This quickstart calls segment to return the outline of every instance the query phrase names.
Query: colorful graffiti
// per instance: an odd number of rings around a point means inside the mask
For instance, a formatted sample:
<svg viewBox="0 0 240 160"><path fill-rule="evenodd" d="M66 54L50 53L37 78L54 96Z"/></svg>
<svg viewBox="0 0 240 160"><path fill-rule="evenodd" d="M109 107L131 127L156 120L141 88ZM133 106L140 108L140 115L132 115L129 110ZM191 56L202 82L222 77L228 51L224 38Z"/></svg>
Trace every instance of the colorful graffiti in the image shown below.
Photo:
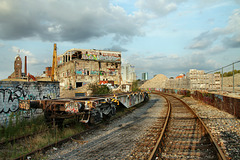
<svg viewBox="0 0 240 160"><path fill-rule="evenodd" d="M120 62L121 60L121 59L117 54L116 56L110 55L112 56L108 55L103 55L89 54L83 54L82 57L82 59L89 60L105 61L112 62Z"/></svg>

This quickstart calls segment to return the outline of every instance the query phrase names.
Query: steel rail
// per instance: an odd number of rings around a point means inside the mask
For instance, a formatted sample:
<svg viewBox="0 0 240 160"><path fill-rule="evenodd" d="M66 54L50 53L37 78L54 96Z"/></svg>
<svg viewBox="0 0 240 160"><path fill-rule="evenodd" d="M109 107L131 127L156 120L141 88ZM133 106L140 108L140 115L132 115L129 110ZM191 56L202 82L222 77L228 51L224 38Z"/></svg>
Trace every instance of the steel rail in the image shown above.
<svg viewBox="0 0 240 160"><path fill-rule="evenodd" d="M162 98L163 96L167 102L168 108L166 116L165 122L162 129L161 133L153 150L149 158L147 159L150 160L155 159L157 156L158 152L161 152L161 148L160 145L163 140L164 133L167 127L169 120L171 112L171 104L169 100L164 96L162 94Z"/></svg>
<svg viewBox="0 0 240 160"><path fill-rule="evenodd" d="M196 113L187 103L183 101L179 98L172 95L169 95L168 93L168 95L173 97L179 100L180 101L191 110L191 111L197 118L201 124L204 128L204 129L207 133L207 135L209 138L209 139L213 145L216 151L217 151L217 155L220 160L225 160L227 159L224 154L222 150L219 146L217 142L215 140L211 133L205 124L202 120Z"/></svg>
<svg viewBox="0 0 240 160"><path fill-rule="evenodd" d="M170 96L178 100L182 103L190 110L200 123L203 127L208 136L211 143L215 149L217 156L219 160L226 160L226 158L223 152L217 143L214 139L212 135L207 127L201 119L191 108L188 104L181 100L181 99L169 94L163 93L158 93L160 92L156 93L154 93L160 95L166 99L167 103L170 103L170 104L167 105L171 108L171 104L170 102L167 98L166 96ZM169 122L170 112L167 115L166 120L164 126L164 127L161 132L160 137L159 137L155 146L148 160L152 160L156 159L157 155L162 152L161 147L161 146L163 139L166 129L168 122ZM167 109L170 111L171 111L171 109Z"/></svg>

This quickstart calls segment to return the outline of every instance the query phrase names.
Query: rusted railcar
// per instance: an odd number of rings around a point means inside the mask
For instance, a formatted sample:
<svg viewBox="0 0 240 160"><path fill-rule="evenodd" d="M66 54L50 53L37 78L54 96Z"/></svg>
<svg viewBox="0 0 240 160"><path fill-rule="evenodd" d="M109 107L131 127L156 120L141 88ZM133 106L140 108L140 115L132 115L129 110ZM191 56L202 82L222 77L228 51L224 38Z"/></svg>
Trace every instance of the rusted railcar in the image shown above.
<svg viewBox="0 0 240 160"><path fill-rule="evenodd" d="M86 123L95 123L99 122L103 119L107 119L116 113L117 106L122 105L129 108L142 102L148 99L148 93L144 92L139 92L135 93L126 93L124 94L94 97L83 97L67 99L60 99L38 100L19 100L19 108L23 110L28 110L34 108L38 108L43 109L46 121L49 122L53 122L58 125L62 125L63 119L72 118L76 118L79 122Z"/></svg>

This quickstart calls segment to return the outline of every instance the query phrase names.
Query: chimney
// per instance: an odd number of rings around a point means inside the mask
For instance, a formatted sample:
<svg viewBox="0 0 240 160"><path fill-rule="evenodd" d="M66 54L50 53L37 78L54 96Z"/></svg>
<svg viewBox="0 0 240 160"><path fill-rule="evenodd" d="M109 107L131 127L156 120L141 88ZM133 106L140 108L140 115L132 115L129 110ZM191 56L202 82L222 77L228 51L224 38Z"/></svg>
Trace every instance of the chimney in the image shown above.
<svg viewBox="0 0 240 160"><path fill-rule="evenodd" d="M25 76L27 76L27 56L25 56Z"/></svg>

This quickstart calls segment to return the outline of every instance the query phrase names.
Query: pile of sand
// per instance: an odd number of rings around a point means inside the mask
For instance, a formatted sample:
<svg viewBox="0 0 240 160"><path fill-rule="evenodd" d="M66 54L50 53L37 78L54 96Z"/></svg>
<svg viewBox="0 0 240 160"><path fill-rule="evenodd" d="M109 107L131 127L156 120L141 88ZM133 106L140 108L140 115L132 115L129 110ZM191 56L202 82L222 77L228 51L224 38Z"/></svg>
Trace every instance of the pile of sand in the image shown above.
<svg viewBox="0 0 240 160"><path fill-rule="evenodd" d="M141 84L140 88L164 88L165 86L165 82L168 78L164 75L163 74L159 74L157 75L153 78L147 81L142 85Z"/></svg>

